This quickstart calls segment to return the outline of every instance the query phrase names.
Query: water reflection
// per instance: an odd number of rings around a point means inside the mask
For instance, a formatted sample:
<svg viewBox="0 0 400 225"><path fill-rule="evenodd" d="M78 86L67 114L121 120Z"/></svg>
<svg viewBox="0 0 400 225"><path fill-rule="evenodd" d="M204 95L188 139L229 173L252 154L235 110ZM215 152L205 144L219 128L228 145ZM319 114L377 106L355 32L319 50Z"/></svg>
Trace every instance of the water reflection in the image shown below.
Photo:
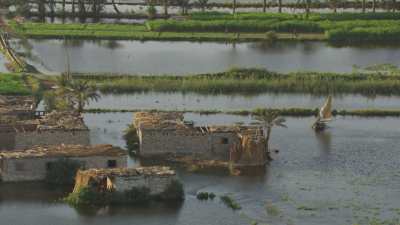
<svg viewBox="0 0 400 225"><path fill-rule="evenodd" d="M360 47L344 47L338 48L330 46L323 42L277 42L273 44L261 43L237 43L233 44L217 43L171 42L150 41L146 42L134 41L115 41L111 42L74 40L74 46L66 45L63 40L30 40L34 54L40 58L39 64L44 63L51 71L58 72L64 71L65 55L59 54L66 46L71 55L71 71L76 72L120 73L129 74L176 74L181 75L185 74L206 73L224 71L234 66L239 67L258 67L283 72L287 72L303 70L314 71L352 72L354 65L366 66L374 64L391 63L399 66L400 46L366 48Z"/></svg>

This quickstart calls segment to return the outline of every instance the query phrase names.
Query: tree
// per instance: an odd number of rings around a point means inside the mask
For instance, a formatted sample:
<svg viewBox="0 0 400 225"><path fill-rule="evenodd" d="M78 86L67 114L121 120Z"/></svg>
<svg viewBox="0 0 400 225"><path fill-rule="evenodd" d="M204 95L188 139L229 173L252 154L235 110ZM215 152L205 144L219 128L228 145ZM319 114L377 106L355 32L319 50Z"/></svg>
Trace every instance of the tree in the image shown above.
<svg viewBox="0 0 400 225"><path fill-rule="evenodd" d="M281 13L282 13L282 0L278 0L278 12Z"/></svg>
<svg viewBox="0 0 400 225"><path fill-rule="evenodd" d="M89 103L91 99L92 100L96 101L101 97L93 87L89 85L88 81L78 80L74 80L70 83L72 98L73 102L76 107L77 111L82 114L85 105Z"/></svg>
<svg viewBox="0 0 400 225"><path fill-rule="evenodd" d="M362 13L365 13L366 11L366 0L362 0Z"/></svg>
<svg viewBox="0 0 400 225"><path fill-rule="evenodd" d="M307 20L309 17L311 5L311 0L306 0L306 16Z"/></svg>
<svg viewBox="0 0 400 225"><path fill-rule="evenodd" d="M88 81L78 80L74 80L67 75L68 74L64 74L57 78L55 90L45 94L45 106L47 111L56 110L75 110L82 113L85 106L92 100L97 101L100 97L95 89L91 86L90 86Z"/></svg>
<svg viewBox="0 0 400 225"><path fill-rule="evenodd" d="M267 0L263 0L263 11L265 14L267 5Z"/></svg>
<svg viewBox="0 0 400 225"><path fill-rule="evenodd" d="M206 6L207 8L208 0L198 0L197 3L201 9L202 12L205 12Z"/></svg>
<svg viewBox="0 0 400 225"><path fill-rule="evenodd" d="M267 154L269 154L270 150L269 146L269 142L272 129L275 126L286 127L284 128L288 127L284 124L286 120L283 118L279 116L279 112L275 110L263 109L255 111L255 119L259 121L262 124L264 131L266 146Z"/></svg>
<svg viewBox="0 0 400 225"><path fill-rule="evenodd" d="M236 0L233 0L232 11L233 15L234 13L235 15L236 9L237 5L236 7L237 3Z"/></svg>
<svg viewBox="0 0 400 225"><path fill-rule="evenodd" d="M168 7L169 3L168 0L163 0L164 8L164 15L167 19L168 15Z"/></svg>

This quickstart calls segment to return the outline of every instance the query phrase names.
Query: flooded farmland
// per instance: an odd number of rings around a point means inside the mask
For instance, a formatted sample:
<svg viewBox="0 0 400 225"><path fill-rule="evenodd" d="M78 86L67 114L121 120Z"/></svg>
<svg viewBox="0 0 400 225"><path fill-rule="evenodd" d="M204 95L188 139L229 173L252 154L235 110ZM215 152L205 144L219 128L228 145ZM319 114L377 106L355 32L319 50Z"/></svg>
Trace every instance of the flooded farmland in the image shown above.
<svg viewBox="0 0 400 225"><path fill-rule="evenodd" d="M251 177L231 177L216 175L194 174L179 170L179 176L185 184L186 200L182 205L176 206L157 205L150 207L109 207L97 209L76 210L64 204L55 202L64 195L61 191L49 191L37 184L25 184L23 188L18 188L14 185L1 185L0 217L8 224L28 224L32 221L39 221L43 225L60 224L110 224L140 223L152 224L250 224L255 221L261 224L299 224L310 225L329 224L333 225L358 223L363 224L376 218L391 220L399 216L399 203L400 193L396 185L400 182L397 145L400 131L397 118L378 118L338 117L331 124L331 128L318 136L309 128L314 118L287 118L288 129L280 128L273 129L272 146L280 151L266 168L265 174ZM129 113L108 113L104 114L85 114L85 121L91 130L93 144L106 143L123 145L121 138L122 131L132 120L133 115ZM207 116L189 113L184 115L186 119L195 121L196 124L230 124L238 122L249 123L253 120L249 117L226 115L211 115ZM213 191L216 195L230 193L243 208L238 212L233 212L217 200L203 202L196 199L194 194L199 191ZM26 188L32 190L31 194L25 192ZM137 165L141 161L137 161L130 165ZM24 217L18 216L23 211Z"/></svg>
<svg viewBox="0 0 400 225"><path fill-rule="evenodd" d="M30 61L41 71L59 73L65 71L66 56L68 52L72 72L89 73L140 74L153 74L157 75L170 74L179 74L177 75L220 72L235 67L257 67L282 72L309 71L352 72L355 66L366 66L375 64L388 63L399 65L400 51L400 46L376 47L333 47L324 42L279 42L272 45L265 43L198 43L194 42L118 41L89 41L77 40L66 42L62 40L30 40Z"/></svg>

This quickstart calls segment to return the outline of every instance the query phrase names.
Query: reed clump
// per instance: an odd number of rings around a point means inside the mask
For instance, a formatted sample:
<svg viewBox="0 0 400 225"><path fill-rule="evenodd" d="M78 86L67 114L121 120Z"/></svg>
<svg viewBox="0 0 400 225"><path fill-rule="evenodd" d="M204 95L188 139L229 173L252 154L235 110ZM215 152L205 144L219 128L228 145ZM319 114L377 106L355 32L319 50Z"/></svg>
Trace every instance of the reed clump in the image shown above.
<svg viewBox="0 0 400 225"><path fill-rule="evenodd" d="M230 94L234 93L243 94L272 93L305 93L318 95L325 94L340 94L345 93L369 95L400 95L400 76L396 73L388 74L377 72L357 72L345 74L335 73L305 72L296 72L284 74L261 69L245 69L241 68L219 73L182 76L128 76L106 77L99 75L82 75L74 76L78 79L90 80L91 85L96 86L102 93L128 93L148 91L165 92L179 91L184 92L191 92L205 94Z"/></svg>

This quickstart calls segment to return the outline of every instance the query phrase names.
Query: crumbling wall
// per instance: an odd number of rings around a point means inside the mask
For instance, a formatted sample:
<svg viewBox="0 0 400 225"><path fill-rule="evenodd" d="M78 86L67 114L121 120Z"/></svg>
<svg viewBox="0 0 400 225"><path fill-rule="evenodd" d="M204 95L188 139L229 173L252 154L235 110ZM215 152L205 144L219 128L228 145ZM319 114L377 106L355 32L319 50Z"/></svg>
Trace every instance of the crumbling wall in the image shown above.
<svg viewBox="0 0 400 225"><path fill-rule="evenodd" d="M236 133L230 132L222 132L220 133L210 133L211 139L211 147L210 152L211 150L211 156L213 156L213 159L217 159L226 161L229 160L229 153L232 147L236 144L240 142L240 140Z"/></svg>
<svg viewBox="0 0 400 225"><path fill-rule="evenodd" d="M256 137L249 135L244 135L239 138L241 139L240 143L235 144L231 150L230 159L233 166L262 166L267 162L266 145L264 138L260 137Z"/></svg>
<svg viewBox="0 0 400 225"><path fill-rule="evenodd" d="M15 132L0 132L0 150L13 150L15 146Z"/></svg>
<svg viewBox="0 0 400 225"><path fill-rule="evenodd" d="M53 130L34 131L26 132L17 132L15 135L15 145L13 149L18 149L18 150L31 148L32 147L38 145L44 146L49 145L69 144L80 145L90 145L90 139L89 130L66 130L57 129Z"/></svg>
<svg viewBox="0 0 400 225"><path fill-rule="evenodd" d="M114 186L116 191L123 192L123 191L127 191L132 189L132 187L145 187L149 188L151 196L152 195L156 195L161 193L166 190L168 186L176 177L175 175L171 176L153 175L139 175L141 176L121 177L116 177L113 181Z"/></svg>
<svg viewBox="0 0 400 225"><path fill-rule="evenodd" d="M46 172L48 168L48 164L56 161L60 159L59 157L46 157L40 158L34 157L36 158L22 158L4 159L0 159L2 161L0 171L1 169L1 180L6 182L29 181L37 181L44 180L46 176ZM107 168L109 164L108 163L109 160L116 160L116 167L122 168L127 166L127 156L94 156L92 157L73 157L69 158L69 159L78 161L82 163L85 169L94 168Z"/></svg>
<svg viewBox="0 0 400 225"><path fill-rule="evenodd" d="M146 130L141 132L140 141L141 139L140 148L140 154L143 156L148 156L160 154L165 154L169 153L178 154L208 154L210 151L210 142L211 140L209 136L205 134L199 133L197 135L192 133L187 135L183 134L177 134L173 131L163 130Z"/></svg>

